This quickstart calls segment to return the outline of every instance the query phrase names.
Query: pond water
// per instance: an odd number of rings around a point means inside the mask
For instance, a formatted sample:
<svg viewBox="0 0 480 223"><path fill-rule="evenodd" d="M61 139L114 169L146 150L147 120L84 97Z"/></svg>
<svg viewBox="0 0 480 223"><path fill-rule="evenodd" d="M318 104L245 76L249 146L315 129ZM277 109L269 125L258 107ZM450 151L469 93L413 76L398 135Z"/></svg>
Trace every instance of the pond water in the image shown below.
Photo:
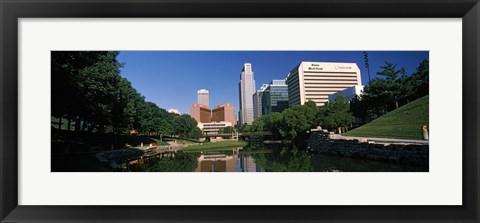
<svg viewBox="0 0 480 223"><path fill-rule="evenodd" d="M294 145L277 144L273 145L252 145L242 148L227 148L221 151L203 152L186 152L166 153L159 157L143 160L132 165L128 165L127 171L150 171L173 172L428 172L428 166L415 166L404 164L360 159L354 158L330 156L313 153Z"/></svg>

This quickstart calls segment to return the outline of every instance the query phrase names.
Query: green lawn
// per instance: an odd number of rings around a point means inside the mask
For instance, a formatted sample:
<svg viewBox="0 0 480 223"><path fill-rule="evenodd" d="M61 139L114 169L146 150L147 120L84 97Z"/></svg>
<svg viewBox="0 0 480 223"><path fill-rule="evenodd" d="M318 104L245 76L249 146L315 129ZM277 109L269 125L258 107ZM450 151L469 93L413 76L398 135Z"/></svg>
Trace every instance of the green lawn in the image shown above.
<svg viewBox="0 0 480 223"><path fill-rule="evenodd" d="M342 135L350 136L369 137L388 138L411 139L422 139L422 125L429 126L429 96L427 95L386 114L383 116L371 122Z"/></svg>
<svg viewBox="0 0 480 223"><path fill-rule="evenodd" d="M155 141L157 144L157 146L168 145L169 145L167 142L159 140L159 139L154 138L150 138L150 139Z"/></svg>
<svg viewBox="0 0 480 223"><path fill-rule="evenodd" d="M201 142L197 139L185 138L169 137L168 138L164 137L164 140L167 141L175 141L180 144L186 144L199 143Z"/></svg>
<svg viewBox="0 0 480 223"><path fill-rule="evenodd" d="M188 152L198 152L203 151L201 152L212 151L217 151L228 150L232 148L233 147L242 147L247 145L247 143L243 141L224 141L220 142L208 142L204 143L201 145L199 144L195 145L191 145L184 148L183 151Z"/></svg>

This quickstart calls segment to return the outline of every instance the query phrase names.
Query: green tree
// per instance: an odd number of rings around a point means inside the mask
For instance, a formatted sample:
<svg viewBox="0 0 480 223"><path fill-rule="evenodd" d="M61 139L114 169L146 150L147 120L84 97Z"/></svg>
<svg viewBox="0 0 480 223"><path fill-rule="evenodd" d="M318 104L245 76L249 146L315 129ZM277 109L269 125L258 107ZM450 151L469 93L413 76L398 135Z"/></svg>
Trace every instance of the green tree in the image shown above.
<svg viewBox="0 0 480 223"><path fill-rule="evenodd" d="M151 102L140 103L139 108L139 131L142 134L150 136L154 131L155 133L155 127L156 121L158 124L158 119L155 120L154 118L159 115L158 107L155 103Z"/></svg>
<svg viewBox="0 0 480 223"><path fill-rule="evenodd" d="M368 109L367 105L364 100L362 100L359 96L355 96L355 97L351 99L350 104L350 111L354 117L361 119L363 122L367 119L369 112L368 114Z"/></svg>
<svg viewBox="0 0 480 223"><path fill-rule="evenodd" d="M265 127L265 119L264 117L260 117L260 118L255 119L251 126L251 131L256 132L262 132L266 130Z"/></svg>
<svg viewBox="0 0 480 223"><path fill-rule="evenodd" d="M254 131L252 129L252 125L247 124L243 124L239 129L239 132L250 132Z"/></svg>
<svg viewBox="0 0 480 223"><path fill-rule="evenodd" d="M266 131L268 131L272 132L273 136L278 138L279 137L281 136L280 131L280 129L282 129L284 124L283 119L283 114L278 112L273 112L266 116L263 116L265 121L265 125L264 127Z"/></svg>
<svg viewBox="0 0 480 223"><path fill-rule="evenodd" d="M182 136L199 135L199 132L196 130L198 129L196 120L194 119L190 116L186 114L182 114L184 115L177 116L175 117L176 133L177 134ZM200 130L200 134L201 136L201 132Z"/></svg>
<svg viewBox="0 0 480 223"><path fill-rule="evenodd" d="M202 130L197 127L196 127L192 129L190 135L196 138L202 137L203 135L203 134Z"/></svg>
<svg viewBox="0 0 480 223"><path fill-rule="evenodd" d="M278 129L282 137L293 140L298 137L297 136L305 134L308 130L317 126L318 124L318 116L317 118L318 111L316 105L313 101L309 101L302 105L296 105L288 109L287 109L282 112L283 120L283 125Z"/></svg>
<svg viewBox="0 0 480 223"><path fill-rule="evenodd" d="M323 119L322 124L328 129L337 129L338 133L342 133L342 128L347 128L355 120L354 116L350 112L350 106L348 101L342 96L337 96L334 101L328 103L319 110L323 113Z"/></svg>
<svg viewBox="0 0 480 223"><path fill-rule="evenodd" d="M319 122L319 116L318 110L316 105L314 101L309 101L302 105L296 105L290 108L283 110L281 113L277 112L273 112L268 115L257 119L253 122L251 126L244 127L242 131L256 131L254 132L268 131L272 132L274 138L281 137L285 139L292 140L296 138L300 135L305 134L308 130L317 126Z"/></svg>
<svg viewBox="0 0 480 223"><path fill-rule="evenodd" d="M158 127L158 131L160 135L160 136L167 135L171 135L175 134L175 129L172 123L171 119L166 118L162 119Z"/></svg>
<svg viewBox="0 0 480 223"><path fill-rule="evenodd" d="M396 80L399 76L399 75L403 75L406 74L405 68L403 67L397 69L397 65L389 62L385 61L385 65L380 67L382 70L376 73L379 75L386 77L387 80L391 80L392 81Z"/></svg>
<svg viewBox="0 0 480 223"><path fill-rule="evenodd" d="M231 127L232 126L228 126L224 128L223 129L223 133L234 133L235 132L235 128Z"/></svg>
<svg viewBox="0 0 480 223"><path fill-rule="evenodd" d="M112 108L112 119L113 131L116 133L125 133L127 130L132 129L135 121L135 117L137 114L137 109L135 105L135 99L140 96L137 91L132 87L130 82L126 79L122 78L119 83L115 97L115 102Z"/></svg>
<svg viewBox="0 0 480 223"><path fill-rule="evenodd" d="M425 59L419 65L415 73L411 75L415 91L414 95L412 99L413 100L429 94L429 61Z"/></svg>
<svg viewBox="0 0 480 223"><path fill-rule="evenodd" d="M398 69L397 70L397 66L398 65L387 62L384 63L387 65L380 67L383 71L377 72L377 76L378 75L386 77L386 87L384 90L383 94L385 97L385 102L383 103L387 104L393 102L395 103L395 108L399 108L398 101L400 97L401 97L402 93L401 85L399 81L397 81L399 75L405 75L406 73L404 66Z"/></svg>
<svg viewBox="0 0 480 223"><path fill-rule="evenodd" d="M83 129L88 123L91 130L95 129L101 132L105 131L105 127L112 124L112 112L116 99L116 90L122 78L119 75L122 64L117 61L118 52L110 51L102 51L58 52L54 51L52 54L52 116L75 121L75 130L80 132L81 128L80 124L83 123Z"/></svg>
<svg viewBox="0 0 480 223"><path fill-rule="evenodd" d="M367 86L365 86L362 97L366 104L372 112L378 116L382 115L391 110L398 108L399 104L399 100L403 97L406 91L408 91L407 83L406 80L403 86L406 86L403 89L402 87L401 81L398 81L399 75L405 75L405 70L403 67L398 69L396 64L385 62L385 66L380 67L382 70L376 73L380 76L386 77L384 78L376 78L369 82ZM403 76L402 77L402 81L407 79ZM389 109L390 106L394 109Z"/></svg>
<svg viewBox="0 0 480 223"><path fill-rule="evenodd" d="M284 121L284 128L279 129L281 136L287 139L293 139L297 137L302 131L308 129L308 122L307 118L303 112L302 111L302 106L298 105L296 105L292 107L292 108L284 110L282 113Z"/></svg>

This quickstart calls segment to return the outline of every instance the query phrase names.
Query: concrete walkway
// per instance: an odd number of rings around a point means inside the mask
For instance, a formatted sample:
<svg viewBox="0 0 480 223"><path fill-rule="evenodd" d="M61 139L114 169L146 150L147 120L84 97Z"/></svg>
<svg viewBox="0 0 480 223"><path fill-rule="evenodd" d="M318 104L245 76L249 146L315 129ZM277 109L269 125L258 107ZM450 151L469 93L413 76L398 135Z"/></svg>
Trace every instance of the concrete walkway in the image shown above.
<svg viewBox="0 0 480 223"><path fill-rule="evenodd" d="M182 149L188 145L176 143L175 141L169 141L167 142L172 149Z"/></svg>
<svg viewBox="0 0 480 223"><path fill-rule="evenodd" d="M426 140L416 140L404 139L384 138L363 137L345 136L337 134L330 135L331 140L332 139L357 140L361 142L383 143L400 144L415 144L428 145L430 141Z"/></svg>

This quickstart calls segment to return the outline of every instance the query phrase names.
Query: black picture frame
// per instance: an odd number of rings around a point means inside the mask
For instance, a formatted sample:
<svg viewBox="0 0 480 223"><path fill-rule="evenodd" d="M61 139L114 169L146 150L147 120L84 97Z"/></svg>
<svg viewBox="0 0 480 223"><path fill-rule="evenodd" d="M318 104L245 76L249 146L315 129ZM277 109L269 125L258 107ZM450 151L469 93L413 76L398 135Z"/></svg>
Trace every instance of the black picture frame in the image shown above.
<svg viewBox="0 0 480 223"><path fill-rule="evenodd" d="M91 0L0 0L0 66L1 70L0 81L0 169L0 222L192 222L382 222L479 222L479 176L480 162L478 137L479 117L479 59L480 6L477 0L339 0L196 0L123 0L115 1L103 0L99 1ZM270 18L283 17L287 18L300 17L306 18L319 17L350 18L354 17L387 18L462 18L462 41L463 72L462 76L463 130L463 206L457 206L26 206L18 205L18 85L17 67L18 63L18 18L74 18L76 17L95 18L202 17L224 18L231 17Z"/></svg>

